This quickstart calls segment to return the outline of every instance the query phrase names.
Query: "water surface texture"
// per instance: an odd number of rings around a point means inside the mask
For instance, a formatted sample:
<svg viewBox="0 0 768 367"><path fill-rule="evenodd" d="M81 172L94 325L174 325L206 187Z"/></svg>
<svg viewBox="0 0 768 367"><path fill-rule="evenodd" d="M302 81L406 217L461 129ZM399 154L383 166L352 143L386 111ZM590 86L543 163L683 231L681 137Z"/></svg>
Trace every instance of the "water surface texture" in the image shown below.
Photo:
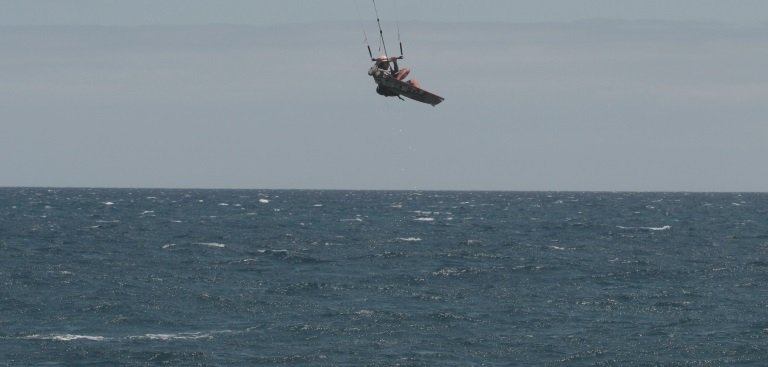
<svg viewBox="0 0 768 367"><path fill-rule="evenodd" d="M765 366L768 362L768 200L765 194L307 191L0 188L0 365L93 366L148 365L197 366L624 366Z"/></svg>

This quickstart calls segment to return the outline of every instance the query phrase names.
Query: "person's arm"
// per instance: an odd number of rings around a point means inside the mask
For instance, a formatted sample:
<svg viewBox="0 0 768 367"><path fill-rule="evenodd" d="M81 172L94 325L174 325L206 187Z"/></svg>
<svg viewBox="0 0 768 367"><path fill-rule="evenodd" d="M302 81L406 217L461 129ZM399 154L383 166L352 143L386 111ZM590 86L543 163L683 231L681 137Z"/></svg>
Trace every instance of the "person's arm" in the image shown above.
<svg viewBox="0 0 768 367"><path fill-rule="evenodd" d="M391 57L390 59L393 63L393 75L398 73L399 69L399 67L397 61L400 58L396 57Z"/></svg>

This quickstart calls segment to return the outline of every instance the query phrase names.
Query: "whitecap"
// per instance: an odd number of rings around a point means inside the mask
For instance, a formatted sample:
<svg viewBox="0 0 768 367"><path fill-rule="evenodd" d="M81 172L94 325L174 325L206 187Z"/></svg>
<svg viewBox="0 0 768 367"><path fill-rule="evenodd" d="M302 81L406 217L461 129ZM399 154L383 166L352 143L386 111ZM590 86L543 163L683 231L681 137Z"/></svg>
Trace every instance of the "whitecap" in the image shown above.
<svg viewBox="0 0 768 367"><path fill-rule="evenodd" d="M407 242L415 242L422 241L422 239L417 237L411 237L403 238L405 237L401 237L396 239Z"/></svg>
<svg viewBox="0 0 768 367"><path fill-rule="evenodd" d="M672 227L668 225L664 225L666 226L658 227L635 227L617 226L617 228L624 230L640 230L657 231L661 231L670 230Z"/></svg>
<svg viewBox="0 0 768 367"><path fill-rule="evenodd" d="M263 204L266 204L270 202L270 200L266 199L262 199L264 198L260 199L259 198L259 202Z"/></svg>
<svg viewBox="0 0 768 367"><path fill-rule="evenodd" d="M103 204L109 206L114 205L114 203L110 201L106 201L108 202L103 202Z"/></svg>
<svg viewBox="0 0 768 367"><path fill-rule="evenodd" d="M286 249L257 249L259 250L255 250L259 253L287 253L290 251Z"/></svg>
<svg viewBox="0 0 768 367"><path fill-rule="evenodd" d="M284 258L291 257L292 252L286 249L260 249L255 251L259 253L260 254L262 254L266 256L274 256L280 258Z"/></svg>
<svg viewBox="0 0 768 367"><path fill-rule="evenodd" d="M314 204L313 207L323 207L323 204Z"/></svg>
<svg viewBox="0 0 768 367"><path fill-rule="evenodd" d="M211 334L198 332L194 332L192 333L182 333L160 334L146 334L139 336L134 336L128 337L128 339L137 340L161 340L165 341L174 340L187 340L208 339L213 337Z"/></svg>
<svg viewBox="0 0 768 367"><path fill-rule="evenodd" d="M420 217L418 218L413 219L416 221L430 222L435 220L435 218L429 217Z"/></svg>
<svg viewBox="0 0 768 367"><path fill-rule="evenodd" d="M167 249L173 247L174 247L177 245L172 243L170 244L166 244L162 246L162 249Z"/></svg>
<svg viewBox="0 0 768 367"><path fill-rule="evenodd" d="M210 243L206 242L203 242L199 243L195 243L193 244L205 246L218 248L222 248L226 247L226 245L221 243L211 242Z"/></svg>
<svg viewBox="0 0 768 367"><path fill-rule="evenodd" d="M217 205L222 206L228 206L231 204L225 203L220 203Z"/></svg>
<svg viewBox="0 0 768 367"><path fill-rule="evenodd" d="M466 273L467 271L466 269L450 268L445 268L431 273L433 274L431 275L440 276L455 276Z"/></svg>
<svg viewBox="0 0 768 367"><path fill-rule="evenodd" d="M79 335L73 334L54 334L46 335L35 334L23 338L25 339L38 340L70 341L81 340L98 341L102 341L107 339L102 336Z"/></svg>

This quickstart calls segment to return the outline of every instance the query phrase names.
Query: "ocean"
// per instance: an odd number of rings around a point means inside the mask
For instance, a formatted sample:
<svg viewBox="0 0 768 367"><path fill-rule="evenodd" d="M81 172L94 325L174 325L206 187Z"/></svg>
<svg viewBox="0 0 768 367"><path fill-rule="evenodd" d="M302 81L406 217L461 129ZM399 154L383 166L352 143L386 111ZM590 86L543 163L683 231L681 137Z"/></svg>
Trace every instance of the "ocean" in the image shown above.
<svg viewBox="0 0 768 367"><path fill-rule="evenodd" d="M0 193L0 366L681 366L768 366L768 194L726 193L476 192L1 188Z"/></svg>

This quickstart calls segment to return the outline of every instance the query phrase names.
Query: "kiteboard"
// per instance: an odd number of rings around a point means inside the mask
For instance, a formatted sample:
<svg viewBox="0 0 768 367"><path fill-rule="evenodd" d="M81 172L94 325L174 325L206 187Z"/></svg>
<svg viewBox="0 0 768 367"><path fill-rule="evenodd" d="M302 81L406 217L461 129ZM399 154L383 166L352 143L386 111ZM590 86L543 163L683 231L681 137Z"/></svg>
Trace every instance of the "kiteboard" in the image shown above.
<svg viewBox="0 0 768 367"><path fill-rule="evenodd" d="M390 76L375 80L378 84L399 95L421 102L435 106L443 101L445 99L439 96L406 82L402 81Z"/></svg>

